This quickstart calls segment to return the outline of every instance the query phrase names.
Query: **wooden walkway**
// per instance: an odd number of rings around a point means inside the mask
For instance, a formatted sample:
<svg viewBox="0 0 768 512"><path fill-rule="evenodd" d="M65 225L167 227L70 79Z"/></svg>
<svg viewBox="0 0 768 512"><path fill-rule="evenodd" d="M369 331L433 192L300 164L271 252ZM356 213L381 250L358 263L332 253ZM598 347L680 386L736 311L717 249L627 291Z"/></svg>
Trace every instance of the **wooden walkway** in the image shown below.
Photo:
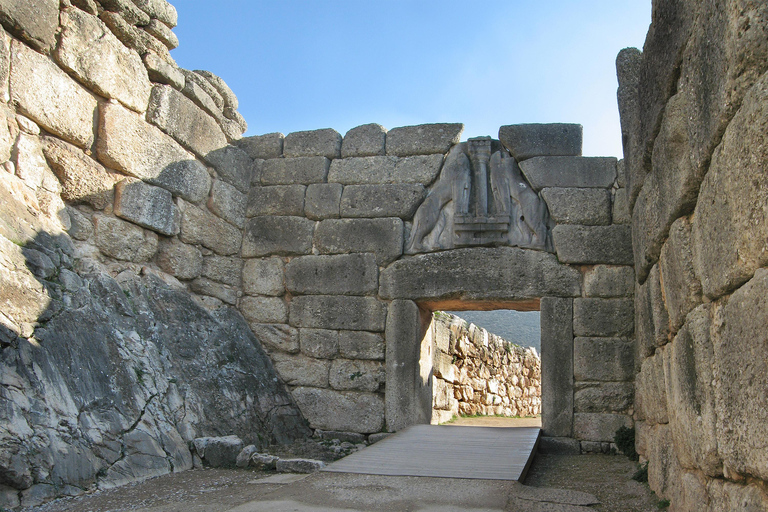
<svg viewBox="0 0 768 512"><path fill-rule="evenodd" d="M371 446L350 455L326 467L323 471L374 475L440 477L450 478L522 481L533 458L541 429L533 427L473 427L416 425L407 428Z"/></svg>

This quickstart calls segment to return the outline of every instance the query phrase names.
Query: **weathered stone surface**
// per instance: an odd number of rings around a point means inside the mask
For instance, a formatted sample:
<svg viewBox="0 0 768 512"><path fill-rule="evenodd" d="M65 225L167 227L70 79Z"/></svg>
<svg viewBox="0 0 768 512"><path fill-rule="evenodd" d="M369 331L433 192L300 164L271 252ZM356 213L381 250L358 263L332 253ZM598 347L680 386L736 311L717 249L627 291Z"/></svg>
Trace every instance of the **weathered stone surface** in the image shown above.
<svg viewBox="0 0 768 512"><path fill-rule="evenodd" d="M520 163L520 169L532 187L536 191L549 187L570 188L610 188L616 179L616 159L611 157L566 157L554 156L552 157L535 157Z"/></svg>
<svg viewBox="0 0 768 512"><path fill-rule="evenodd" d="M320 220L328 218L338 218L340 215L340 205L343 187L341 184L333 183L321 184L311 184L307 187L304 202L304 210L307 217L314 220Z"/></svg>
<svg viewBox="0 0 768 512"><path fill-rule="evenodd" d="M761 489L760 484L756 483L745 485L728 482L723 482L719 480L710 480L706 490L710 494L703 497L702 502L709 504L712 507L708 510L742 510L749 511L753 510L757 511L764 509L768 506L768 497L765 492Z"/></svg>
<svg viewBox="0 0 768 512"><path fill-rule="evenodd" d="M227 255L236 253L240 250L242 238L240 231L234 226L220 219L206 210L179 199L179 207L182 213L180 239L184 242L194 244L200 244L212 250L218 254Z"/></svg>
<svg viewBox="0 0 768 512"><path fill-rule="evenodd" d="M381 431L384 427L384 401L381 395L368 393L354 392L344 392L322 389L301 387L293 390L293 396L298 406L313 428L365 433L373 433Z"/></svg>
<svg viewBox="0 0 768 512"><path fill-rule="evenodd" d="M539 444L538 453L560 455L577 455L581 454L580 443L578 440L568 437L541 437Z"/></svg>
<svg viewBox="0 0 768 512"><path fill-rule="evenodd" d="M94 121L97 104L96 99L47 58L15 40L11 44L11 66L10 83L11 99L21 112L52 133L82 148L90 148L94 141Z"/></svg>
<svg viewBox="0 0 768 512"><path fill-rule="evenodd" d="M231 145L226 146L208 153L205 157L205 160L212 164L216 169L220 177L243 193L248 193L251 183L253 171L253 161L243 150Z"/></svg>
<svg viewBox="0 0 768 512"><path fill-rule="evenodd" d="M285 255L295 255L310 254L312 247L312 239L314 227L314 222L303 217L281 216L262 216L253 218L247 221L243 238L242 257L260 257L274 254Z"/></svg>
<svg viewBox="0 0 768 512"><path fill-rule="evenodd" d="M650 430L647 441L648 447L648 485L660 498L673 499L678 493L681 469L675 454L671 433L668 425L655 425Z"/></svg>
<svg viewBox="0 0 768 512"><path fill-rule="evenodd" d="M120 15L128 23L132 25L145 26L150 22L150 17L142 10L129 0L100 0L100 2L104 8Z"/></svg>
<svg viewBox="0 0 768 512"><path fill-rule="evenodd" d="M768 180L764 171L768 156L768 75L764 75L745 97L744 102L723 136L722 142L713 155L709 171L703 181L692 223L695 268L705 295L714 299L734 289L751 278L757 268L768 265L768 251L765 243L768 238Z"/></svg>
<svg viewBox="0 0 768 512"><path fill-rule="evenodd" d="M306 185L292 185L256 186L252 187L248 196L246 214L247 217L252 217L264 215L300 216L304 215L305 192L307 188Z"/></svg>
<svg viewBox="0 0 768 512"><path fill-rule="evenodd" d="M574 413L573 418L573 434L576 439L591 441L609 442L613 442L616 431L621 427L632 427L633 423L631 417L619 414L595 413Z"/></svg>
<svg viewBox="0 0 768 512"><path fill-rule="evenodd" d="M283 295L285 291L284 280L283 276L285 264L281 258L273 257L274 258L254 259L249 259L244 262L242 277L244 293L252 295L263 295L276 296Z"/></svg>
<svg viewBox="0 0 768 512"><path fill-rule="evenodd" d="M176 35L172 31L172 30L163 23L153 18L147 25L142 27L153 36L158 39L170 50L177 48L179 45L179 41Z"/></svg>
<svg viewBox="0 0 768 512"><path fill-rule="evenodd" d="M237 302L238 295L237 290L231 287L211 280L203 277L199 277L190 283L190 289L197 294L215 298L227 304L234 306ZM216 307L220 307L219 303Z"/></svg>
<svg viewBox="0 0 768 512"><path fill-rule="evenodd" d="M125 179L117 184L115 188L115 197L114 212L117 216L164 235L171 236L178 234L180 227L180 213L173 201L171 193L164 189L147 184L139 180L131 179Z"/></svg>
<svg viewBox="0 0 768 512"><path fill-rule="evenodd" d="M279 473L296 473L301 474L312 473L320 470L327 465L323 462L318 460L304 459L278 459L276 462L276 471Z"/></svg>
<svg viewBox="0 0 768 512"><path fill-rule="evenodd" d="M347 158L331 162L328 178L329 183L341 183L345 185L380 184L394 183L401 184L418 184L427 185L433 182L440 171L443 161L443 154L436 154L432 155L419 155L402 158L391 156L382 156Z"/></svg>
<svg viewBox="0 0 768 512"><path fill-rule="evenodd" d="M552 231L553 240L559 260L564 263L595 264L632 265L633 260L631 229L626 225L597 226L557 225Z"/></svg>
<svg viewBox="0 0 768 512"><path fill-rule="evenodd" d="M118 39L129 48L135 50L141 55L151 52L169 61L173 60L168 51L167 47L159 40L147 32L131 24L121 15L117 13L106 10L99 14L99 18L105 23ZM125 2L128 0L120 0Z"/></svg>
<svg viewBox="0 0 768 512"><path fill-rule="evenodd" d="M387 130L379 124L371 123L350 129L345 135L342 143L341 154L341 158L384 155Z"/></svg>
<svg viewBox="0 0 768 512"><path fill-rule="evenodd" d="M298 330L287 325L281 324L257 324L251 323L251 328L257 339L271 351L276 350L289 353L298 353L300 349L299 334Z"/></svg>
<svg viewBox="0 0 768 512"><path fill-rule="evenodd" d="M580 385L574 394L574 411L578 413L583 412L591 413L618 412L626 412L633 405L634 391L634 386L632 382L602 382L600 383L592 383L585 385Z"/></svg>
<svg viewBox="0 0 768 512"><path fill-rule="evenodd" d="M224 107L236 110L239 106L238 100L235 94L222 78L208 71L202 70L193 70L196 74L203 77L216 91L222 99Z"/></svg>
<svg viewBox="0 0 768 512"><path fill-rule="evenodd" d="M586 297L602 297L606 298L615 297L628 297L633 295L635 282L634 277L634 268L627 266L617 266L597 265L585 272L584 277L584 292Z"/></svg>
<svg viewBox="0 0 768 512"><path fill-rule="evenodd" d="M233 286L239 286L241 278L243 264L241 259L237 257L229 257L214 255L205 257L203 264L202 275L213 280Z"/></svg>
<svg viewBox="0 0 768 512"><path fill-rule="evenodd" d="M227 146L227 141L215 119L203 111L184 95L167 85L156 85L152 91L147 112L147 119L188 149L204 159L211 153Z"/></svg>
<svg viewBox="0 0 768 512"><path fill-rule="evenodd" d="M459 142L465 125L458 123L436 123L394 128L387 133L386 140L386 154L397 156L421 155L437 153L443 154L447 153L451 146Z"/></svg>
<svg viewBox="0 0 768 512"><path fill-rule="evenodd" d="M233 186L221 180L215 180L211 189L211 193L207 205L210 211L223 219L240 228L244 228L247 199L247 196L239 191Z"/></svg>
<svg viewBox="0 0 768 512"><path fill-rule="evenodd" d="M575 337L574 342L574 379L585 381L630 381L634 375L634 348L632 342L619 338L595 338Z"/></svg>
<svg viewBox="0 0 768 512"><path fill-rule="evenodd" d="M575 298L574 303L574 313L573 322L575 336L605 336L609 337L616 336L631 336L634 332L634 311L632 299Z"/></svg>
<svg viewBox="0 0 768 512"><path fill-rule="evenodd" d="M339 332L334 330L320 329L299 329L299 340L302 353L316 358L325 359L330 359L335 357L339 351Z"/></svg>
<svg viewBox="0 0 768 512"><path fill-rule="evenodd" d="M639 362L642 358L652 354L655 347L663 345L669 341L669 316L664 302L658 266L654 266L651 270L649 277L644 284L636 288L635 299L635 324L638 353L640 357Z"/></svg>
<svg viewBox="0 0 768 512"><path fill-rule="evenodd" d="M609 190L582 188L545 188L541 191L541 195L547 204L551 218L555 223L562 224L598 225L606 225L611 223L611 198Z"/></svg>
<svg viewBox="0 0 768 512"><path fill-rule="evenodd" d="M275 132L268 134L256 136L244 137L235 144L245 151L252 159L269 159L282 157L283 149L284 134Z"/></svg>
<svg viewBox="0 0 768 512"><path fill-rule="evenodd" d="M245 318L250 322L257 323L286 323L288 319L288 309L282 298L276 297L267 297L245 296L240 301L240 310Z"/></svg>
<svg viewBox="0 0 768 512"><path fill-rule="evenodd" d="M379 265L384 265L392 261L401 255L403 251L403 221L398 218L382 218L380 219L329 219L321 221L316 228L314 238L314 244L321 254L340 254L370 252L375 253Z"/></svg>
<svg viewBox="0 0 768 512"><path fill-rule="evenodd" d="M153 82L169 85L177 89L183 89L185 83L185 79L184 75L176 65L171 63L152 52L149 52L143 55L143 61L148 73L149 79Z"/></svg>
<svg viewBox="0 0 768 512"><path fill-rule="evenodd" d="M243 448L243 441L237 436L231 435L223 437L216 437L196 438L193 443L196 453L203 461L204 465L211 467L235 467L238 455Z"/></svg>
<svg viewBox="0 0 768 512"><path fill-rule="evenodd" d="M185 85L181 92L198 106L218 121L222 117L223 99L206 79L192 71L180 68L185 77Z"/></svg>
<svg viewBox="0 0 768 512"><path fill-rule="evenodd" d="M642 362L641 370L636 377L635 410L638 420L644 420L649 424L666 424L669 420L664 369L664 352L668 349L664 347L653 356L646 359Z"/></svg>
<svg viewBox="0 0 768 512"><path fill-rule="evenodd" d="M696 275L693 263L693 257L691 245L691 223L689 218L681 217L672 224L668 238L662 249L659 264L659 271L662 277L663 296L669 316L670 326L673 333L681 327L688 313L703 301L701 284Z"/></svg>
<svg viewBox="0 0 768 512"><path fill-rule="evenodd" d="M155 261L163 271L180 279L193 279L200 276L202 271L203 259L202 255L196 247L181 242L175 239L161 240Z"/></svg>
<svg viewBox="0 0 768 512"><path fill-rule="evenodd" d="M385 354L385 346L384 341L381 335L364 331L339 331L338 338L339 353L344 357L351 359L361 359L384 360Z"/></svg>
<svg viewBox="0 0 768 512"><path fill-rule="evenodd" d="M137 262L145 262L152 258L158 247L158 236L154 233L127 222L111 217L94 215L95 242L98 248L106 255L116 259Z"/></svg>
<svg viewBox="0 0 768 512"><path fill-rule="evenodd" d="M573 300L565 298L542 297L541 302L541 341L542 353L541 357L542 377L542 433L548 437L571 437L573 433L573 333Z"/></svg>
<svg viewBox="0 0 768 512"><path fill-rule="evenodd" d="M56 43L55 35L59 24L59 2L55 0L43 0L34 4L16 0L1 0L0 5L0 21L7 30L39 50L47 53Z"/></svg>
<svg viewBox="0 0 768 512"><path fill-rule="evenodd" d="M27 183L30 188L34 190L38 189L42 183L44 175L51 173L45 158L43 155L41 143L39 137L29 135L25 133L20 133L16 141L16 145L14 155L16 175Z"/></svg>
<svg viewBox="0 0 768 512"><path fill-rule="evenodd" d="M84 241L89 239L93 232L93 227L92 223L88 217L72 206L67 206L66 211L70 218L70 227L67 232L73 239Z"/></svg>
<svg viewBox="0 0 768 512"><path fill-rule="evenodd" d="M359 297L316 295L293 297L290 306L290 325L297 327L305 327L327 329L378 331L384 331L387 308L386 304L371 297Z"/></svg>
<svg viewBox="0 0 768 512"><path fill-rule="evenodd" d="M640 117L638 91L639 73L642 60L642 52L636 48L625 48L620 51L616 59L616 67L618 83L617 98L619 110L622 135L624 163L621 167L625 170L619 173L619 186L627 189L628 204L633 205L642 184L645 174L643 155L640 140Z"/></svg>
<svg viewBox="0 0 768 512"><path fill-rule="evenodd" d="M612 222L615 224L631 224L631 216L629 212L629 205L627 191L626 189L620 188L615 191L612 209Z"/></svg>
<svg viewBox="0 0 768 512"><path fill-rule="evenodd" d="M295 258L286 265L285 272L285 281L287 290L294 294L343 295L366 295L375 293L378 288L378 268L374 254L364 254L334 255L312 255Z"/></svg>
<svg viewBox="0 0 768 512"><path fill-rule="evenodd" d="M522 124L501 126L499 130L499 139L517 161L521 162L533 157L544 156L581 156L583 129L580 124L565 124L561 123L543 124L529 123L531 124Z"/></svg>
<svg viewBox="0 0 768 512"><path fill-rule="evenodd" d="M79 9L71 7L62 11L60 41L56 51L56 59L62 67L72 73L88 88L107 98L116 99L131 109L141 113L146 110L152 86L141 58L134 52L125 47L97 17L90 15Z"/></svg>
<svg viewBox="0 0 768 512"><path fill-rule="evenodd" d="M344 187L343 193L341 197L340 208L341 217L361 217L365 218L386 217L399 217L404 219L411 218L426 194L424 187L420 185L402 184L380 184L378 185L351 185Z"/></svg>
<svg viewBox="0 0 768 512"><path fill-rule="evenodd" d="M176 26L178 17L175 7L165 0L131 0L134 4L148 14L150 17L155 18L172 28Z"/></svg>
<svg viewBox="0 0 768 512"><path fill-rule="evenodd" d="M545 252L506 247L500 248L469 248L421 255L398 261L381 272L379 294L386 299L400 298L416 300L458 298L465 300L518 300L552 296L572 297L581 295L581 275L577 269L558 264L555 256ZM480 260L484 265L477 265Z"/></svg>
<svg viewBox="0 0 768 512"><path fill-rule="evenodd" d="M199 201L207 195L211 181L207 171L204 166L194 159L193 155L182 148L173 139L156 128L144 122L141 117L116 104L104 103L99 109L99 136L96 148L98 158L106 165L137 178L145 180L169 190L173 193L193 202Z"/></svg>
<svg viewBox="0 0 768 512"><path fill-rule="evenodd" d="M357 360L335 359L331 364L329 376L329 383L332 389L341 390L353 390L373 392L379 391L385 380L385 368L383 363L376 361L363 361Z"/></svg>
<svg viewBox="0 0 768 512"><path fill-rule="evenodd" d="M331 162L326 156L310 156L308 157L286 158L276 158L264 161L260 182L264 185L301 184L322 183L326 180Z"/></svg>
<svg viewBox="0 0 768 512"><path fill-rule="evenodd" d="M768 461L761 450L757 449L768 436L768 398L764 392L768 383L768 375L764 370L764 356L768 350L768 338L765 328L768 317L768 269L758 269L751 280L731 295L727 303L717 307L712 338L714 350L714 377L715 409L717 421L717 447L727 471L752 475L763 480L768 479Z"/></svg>
<svg viewBox="0 0 768 512"><path fill-rule="evenodd" d="M330 159L339 158L341 154L341 148L342 138L340 134L331 128L308 131L302 131L290 133L286 136L283 142L283 153L286 158L295 157L318 156L323 156Z"/></svg>

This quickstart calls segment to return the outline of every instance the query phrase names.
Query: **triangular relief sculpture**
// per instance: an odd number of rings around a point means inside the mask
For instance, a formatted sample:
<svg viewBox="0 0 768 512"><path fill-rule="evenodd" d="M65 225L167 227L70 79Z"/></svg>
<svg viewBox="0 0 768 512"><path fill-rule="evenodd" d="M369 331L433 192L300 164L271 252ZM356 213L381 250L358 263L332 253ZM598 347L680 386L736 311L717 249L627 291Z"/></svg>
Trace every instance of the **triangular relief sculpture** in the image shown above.
<svg viewBox="0 0 768 512"><path fill-rule="evenodd" d="M491 245L507 245L553 252L548 211L546 204L524 178L516 161L506 149L489 137L478 137L453 146L447 156L439 178L415 213L405 253L412 254L461 247Z"/></svg>

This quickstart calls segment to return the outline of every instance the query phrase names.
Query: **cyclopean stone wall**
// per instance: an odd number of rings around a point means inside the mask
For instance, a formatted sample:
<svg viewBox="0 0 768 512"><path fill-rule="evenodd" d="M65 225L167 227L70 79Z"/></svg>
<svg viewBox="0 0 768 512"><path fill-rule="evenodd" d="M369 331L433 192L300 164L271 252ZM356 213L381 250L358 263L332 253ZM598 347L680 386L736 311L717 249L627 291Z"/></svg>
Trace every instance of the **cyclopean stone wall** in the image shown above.
<svg viewBox="0 0 768 512"><path fill-rule="evenodd" d="M618 56L619 98L627 175L627 198L631 211L635 269L636 383L635 406L637 450L648 463L649 484L658 495L671 501L673 510L764 510L768 507L766 445L768 418L768 378L764 367L768 355L767 256L768 83L768 3L747 1L702 2L655 0L652 22L643 51L624 49Z"/></svg>
<svg viewBox="0 0 768 512"><path fill-rule="evenodd" d="M431 422L437 424L446 422L460 415L537 416L541 411L541 360L534 347L525 348L511 343L457 316L444 312L435 312L427 335L430 342L433 355L433 408Z"/></svg>

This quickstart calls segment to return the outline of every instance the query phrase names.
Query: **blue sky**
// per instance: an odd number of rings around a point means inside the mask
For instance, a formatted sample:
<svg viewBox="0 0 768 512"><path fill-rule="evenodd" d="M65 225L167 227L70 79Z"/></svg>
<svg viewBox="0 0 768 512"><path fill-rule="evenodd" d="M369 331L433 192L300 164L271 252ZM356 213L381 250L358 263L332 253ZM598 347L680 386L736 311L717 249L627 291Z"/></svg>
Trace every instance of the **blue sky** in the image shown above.
<svg viewBox="0 0 768 512"><path fill-rule="evenodd" d="M572 122L584 125L584 155L622 156L616 98L615 57L621 48L632 46L641 48L650 22L651 0L454 1L444 0L171 0L178 10L180 47L171 53L180 66L189 69L207 69L221 76L239 97L241 113L249 123L248 135L326 128L334 128L342 134L354 126L374 122L388 128L434 122L464 122L463 138L485 135L497 136L500 125L530 122Z"/></svg>

